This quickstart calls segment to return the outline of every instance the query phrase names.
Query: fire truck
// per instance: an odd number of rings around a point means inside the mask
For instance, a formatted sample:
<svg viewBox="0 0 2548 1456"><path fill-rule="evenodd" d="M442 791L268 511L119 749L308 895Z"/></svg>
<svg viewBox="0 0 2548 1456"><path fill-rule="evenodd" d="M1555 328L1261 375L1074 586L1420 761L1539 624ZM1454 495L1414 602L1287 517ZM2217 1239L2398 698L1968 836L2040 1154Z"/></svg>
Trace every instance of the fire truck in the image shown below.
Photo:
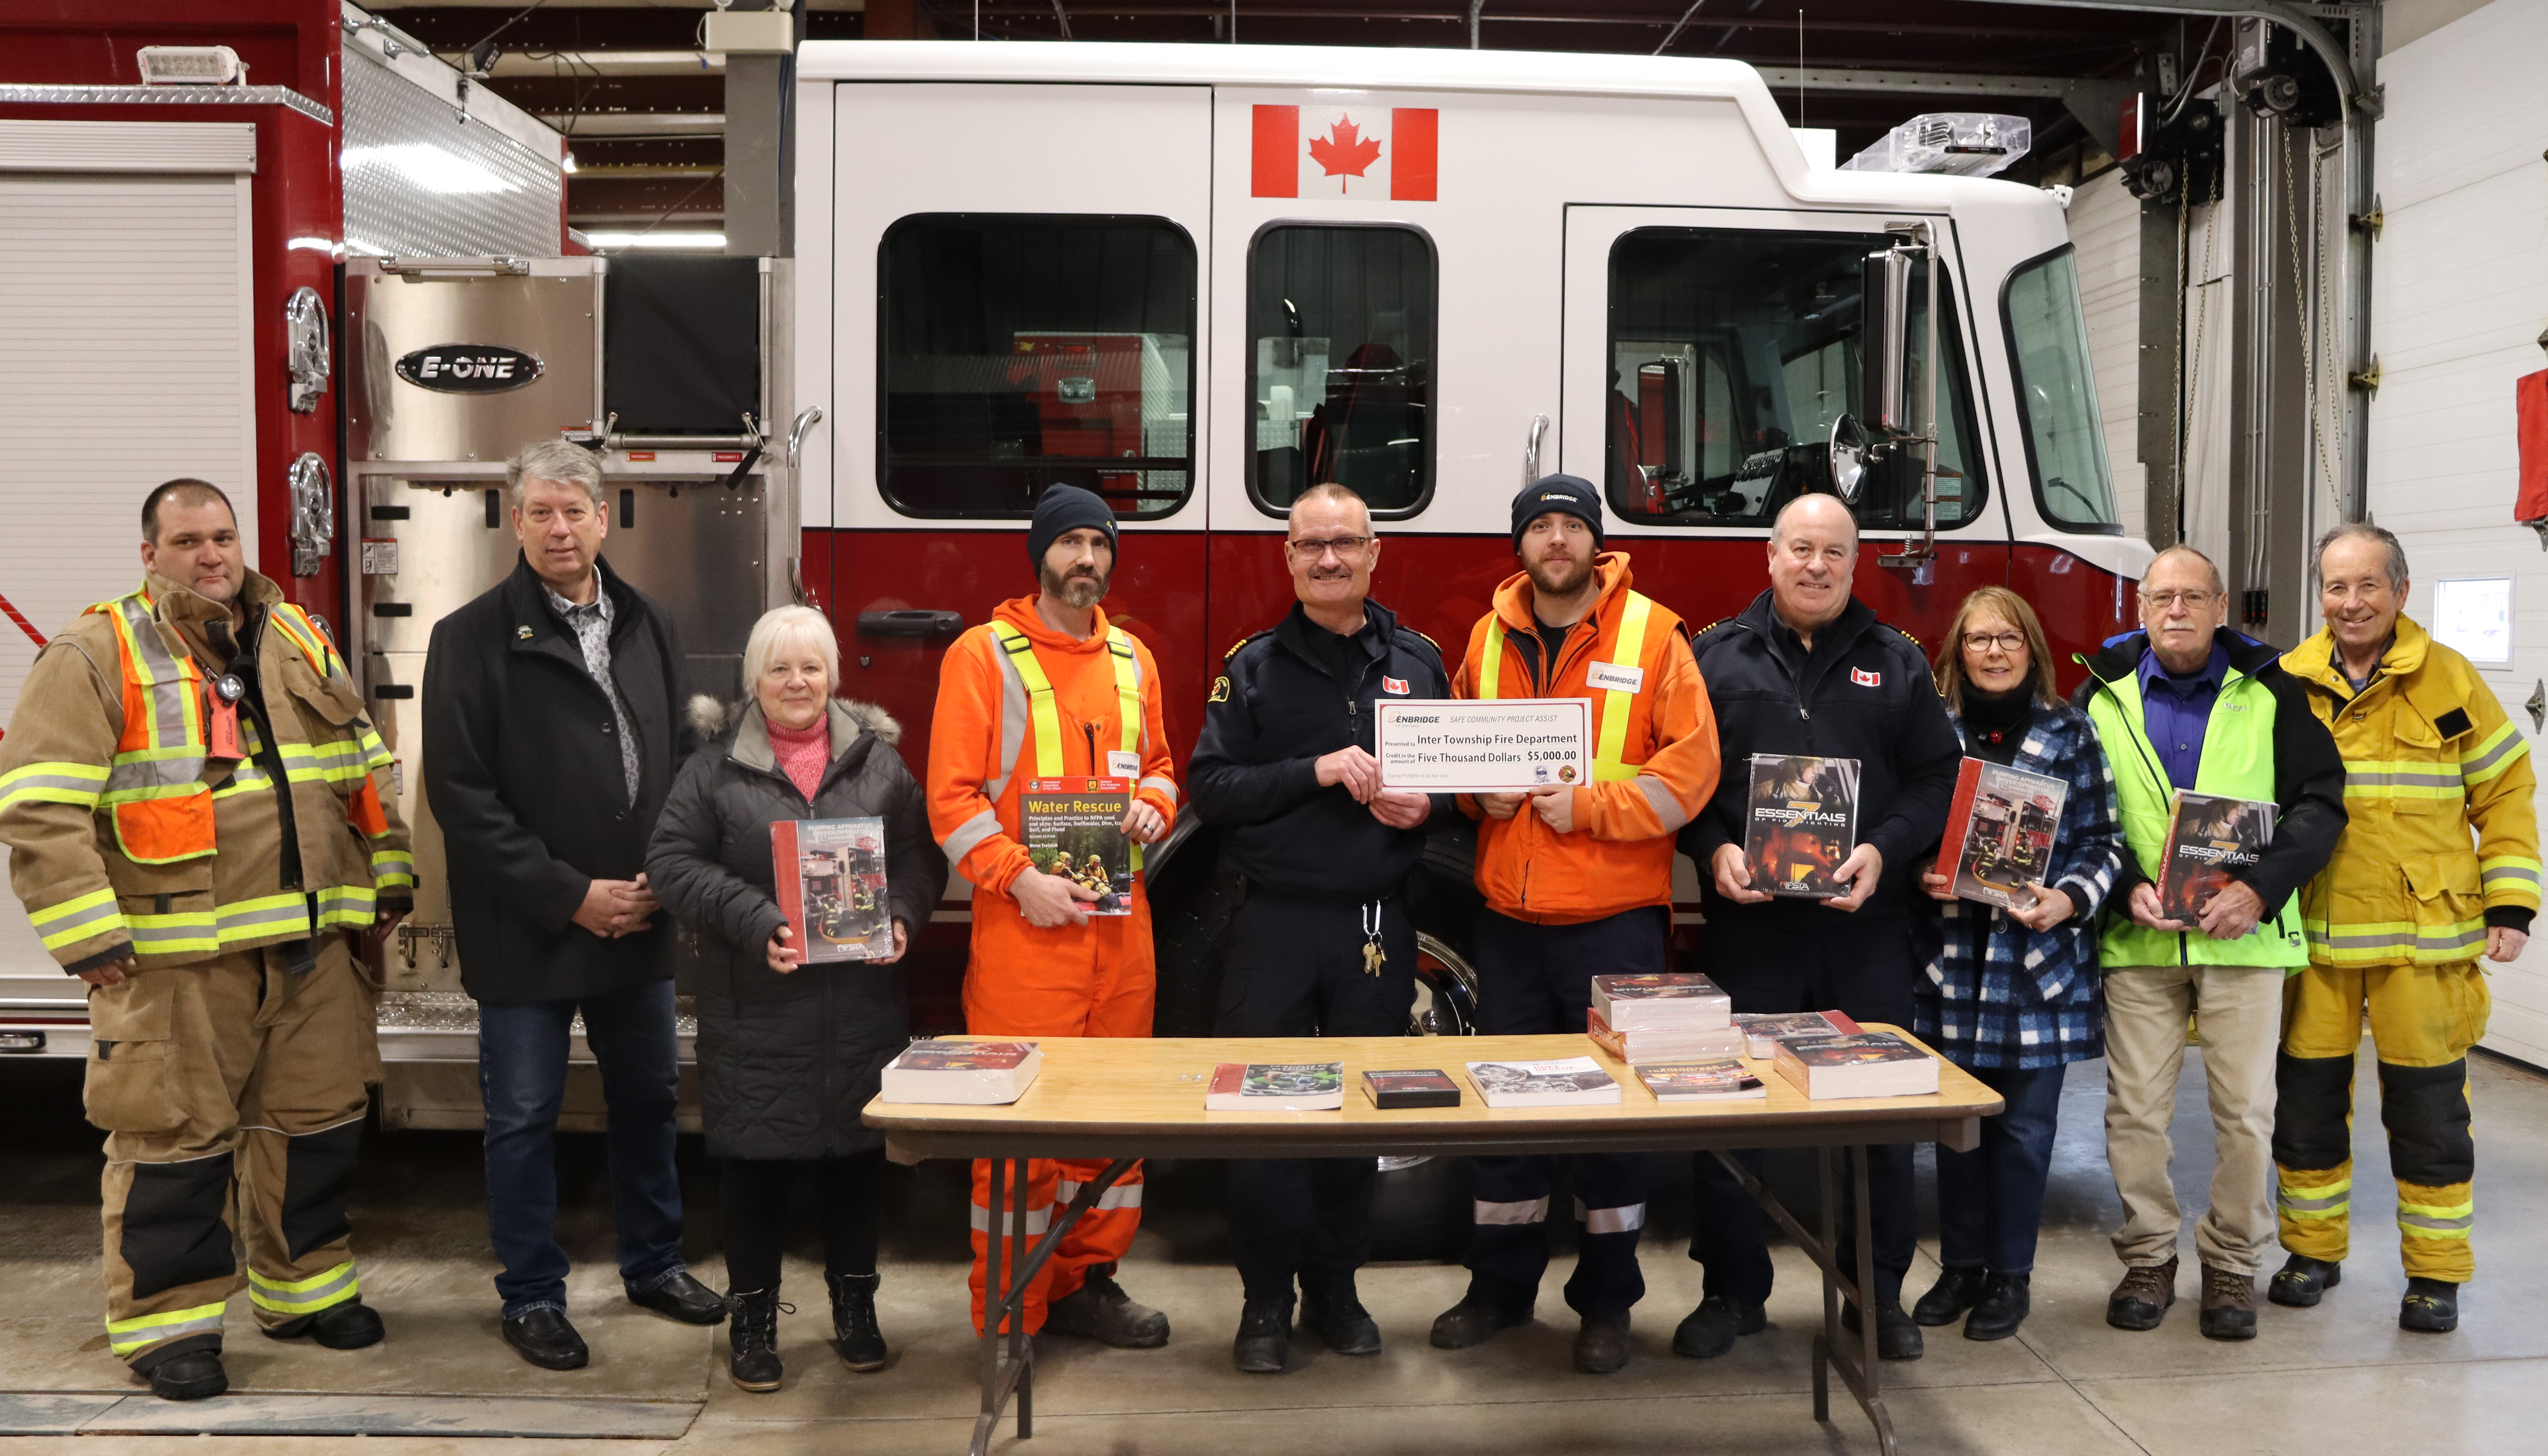
<svg viewBox="0 0 2548 1456"><path fill-rule="evenodd" d="M1336 479L1362 493L1386 541L1374 593L1455 655L1512 562L1507 501L1525 481L1564 470L1602 487L1610 547L1630 554L1639 587L1697 624L1735 613L1761 590L1770 517L1799 492L1839 493L1865 527L1857 591L1887 619L1934 640L1969 589L2007 584L2038 605L2061 661L2122 628L2148 550L2117 523L2060 201L2038 189L1976 178L1812 166L1755 71L1726 61L1508 52L1164 46L807 43L795 57L792 257L598 260L529 243L421 246L355 237L351 178L304 229L249 217L256 280L192 308L254 317L235 356L240 400L280 398L293 357L266 270L301 264L333 313L313 423L267 411L234 483L255 507L254 562L334 624L396 754L418 842L419 905L381 967L389 1122L463 1127L476 1121L475 1042L416 748L423 648L432 624L511 569L500 461L525 441L565 433L598 452L612 500L611 562L679 617L695 691L739 696L742 640L762 609L794 598L823 608L842 638L844 694L891 711L920 770L943 650L1002 599L1034 590L1022 529L1040 490L1070 482L1114 502L1124 538L1107 613L1149 645L1163 673L1170 742L1182 764L1225 650L1289 609L1282 512L1307 485ZM130 584L127 501L157 478L209 469L100 423L71 445L13 412L10 442L42 439L92 469L103 505L78 504L80 569L0 538L0 594L54 571L31 632ZM1211 830L1188 815L1144 865L1159 937L1161 1035L1206 1031L1235 897ZM1424 948L1413 1030L1456 1034L1475 1024L1468 837L1438 835L1410 896ZM0 906L0 1032L79 1049L79 1010L11 902ZM957 1030L969 888L955 884L907 962L919 1030ZM270 456L269 430L302 429L331 477L302 485ZM12 500L74 519L55 482L13 474ZM89 356L138 369L161 340L91 340ZM324 39L350 50L385 38L347 13ZM340 529L296 556L294 526L326 511ZM57 117L0 89L0 118ZM1702 934L1685 868L1678 933ZM24 672L25 650L0 661L0 694Z"/></svg>

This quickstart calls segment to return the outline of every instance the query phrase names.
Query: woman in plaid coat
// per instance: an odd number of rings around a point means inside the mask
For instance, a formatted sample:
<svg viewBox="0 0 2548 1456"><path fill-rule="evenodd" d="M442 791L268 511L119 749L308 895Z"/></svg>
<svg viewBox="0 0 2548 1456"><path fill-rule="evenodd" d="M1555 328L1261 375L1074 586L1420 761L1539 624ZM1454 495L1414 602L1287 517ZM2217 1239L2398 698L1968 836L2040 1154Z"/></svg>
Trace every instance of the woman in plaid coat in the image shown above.
<svg viewBox="0 0 2548 1456"><path fill-rule="evenodd" d="M2059 779L2068 784L2047 865L2015 894L2020 907L2008 909L1956 895L1954 864L1924 864L1921 883L1933 912L1916 922L1927 953L1926 975L1914 983L1915 1032L1945 1056L2002 1095L2006 1111L1982 1121L1979 1146L1967 1153L1937 1149L1943 1276L1912 1312L1921 1325L1945 1325L1965 1315L1965 1337L1996 1340L2014 1334L2025 1318L2065 1063L2102 1055L2102 999L2094 926L2124 860L2112 774L2088 716L2058 697L2044 631L2030 605L2008 590L1989 586L1968 595L1938 655L1937 681L1969 757Z"/></svg>

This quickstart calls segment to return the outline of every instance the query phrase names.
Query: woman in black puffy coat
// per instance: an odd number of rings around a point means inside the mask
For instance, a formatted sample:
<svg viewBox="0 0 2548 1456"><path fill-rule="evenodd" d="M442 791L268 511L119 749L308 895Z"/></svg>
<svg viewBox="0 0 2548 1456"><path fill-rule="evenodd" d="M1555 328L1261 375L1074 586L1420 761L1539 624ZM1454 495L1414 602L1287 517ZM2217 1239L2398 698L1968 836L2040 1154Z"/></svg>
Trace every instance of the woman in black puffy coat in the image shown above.
<svg viewBox="0 0 2548 1456"><path fill-rule="evenodd" d="M783 1210L794 1177L810 1169L816 1181L838 1352L852 1371L881 1369L886 1353L874 1315L882 1136L860 1122L861 1108L878 1092L880 1068L909 1042L904 979L894 964L937 904L946 876L946 861L930 835L923 790L895 749L901 728L881 710L831 698L839 679L837 639L821 613L791 605L766 614L751 633L743 667L752 697L732 712L703 697L691 703L705 746L691 758L670 792L645 864L655 895L701 942L705 966L696 997L701 1103L708 1153L721 1160L720 1208L733 1311L730 1375L740 1389L775 1391L782 1375L775 1339ZM880 817L891 952L871 958L805 963L775 900L772 826L780 821Z"/></svg>

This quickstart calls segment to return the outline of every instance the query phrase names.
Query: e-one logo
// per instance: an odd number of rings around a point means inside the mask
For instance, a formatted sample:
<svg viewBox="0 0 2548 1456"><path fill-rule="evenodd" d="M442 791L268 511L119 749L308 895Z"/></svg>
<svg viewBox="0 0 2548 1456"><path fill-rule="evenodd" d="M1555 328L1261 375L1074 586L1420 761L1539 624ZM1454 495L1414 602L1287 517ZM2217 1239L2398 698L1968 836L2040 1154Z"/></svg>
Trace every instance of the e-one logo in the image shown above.
<svg viewBox="0 0 2548 1456"><path fill-rule="evenodd" d="M454 394L492 394L521 388L537 380L544 372L543 361L526 352L500 345L444 344L411 352L397 360L394 371L404 380L424 389Z"/></svg>

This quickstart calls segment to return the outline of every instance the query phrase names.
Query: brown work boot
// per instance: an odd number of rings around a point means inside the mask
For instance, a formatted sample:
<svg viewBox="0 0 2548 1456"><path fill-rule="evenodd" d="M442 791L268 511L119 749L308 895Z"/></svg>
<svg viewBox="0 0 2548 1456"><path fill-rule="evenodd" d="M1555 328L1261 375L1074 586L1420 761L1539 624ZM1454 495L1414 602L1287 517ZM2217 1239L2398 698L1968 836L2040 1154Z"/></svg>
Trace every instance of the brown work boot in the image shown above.
<svg viewBox="0 0 2548 1456"><path fill-rule="evenodd" d="M2128 1266L2127 1272L2110 1297L2106 1315L2107 1322L2114 1327L2131 1330L2148 1330L2157 1327L2167 1310L2175 1301L2174 1281L2178 1266L2177 1258L2171 1257L2160 1265Z"/></svg>
<svg viewBox="0 0 2548 1456"><path fill-rule="evenodd" d="M2204 1265L2200 1322L2201 1333L2208 1338L2222 1340L2252 1339L2257 1331L2253 1278L2214 1266Z"/></svg>

